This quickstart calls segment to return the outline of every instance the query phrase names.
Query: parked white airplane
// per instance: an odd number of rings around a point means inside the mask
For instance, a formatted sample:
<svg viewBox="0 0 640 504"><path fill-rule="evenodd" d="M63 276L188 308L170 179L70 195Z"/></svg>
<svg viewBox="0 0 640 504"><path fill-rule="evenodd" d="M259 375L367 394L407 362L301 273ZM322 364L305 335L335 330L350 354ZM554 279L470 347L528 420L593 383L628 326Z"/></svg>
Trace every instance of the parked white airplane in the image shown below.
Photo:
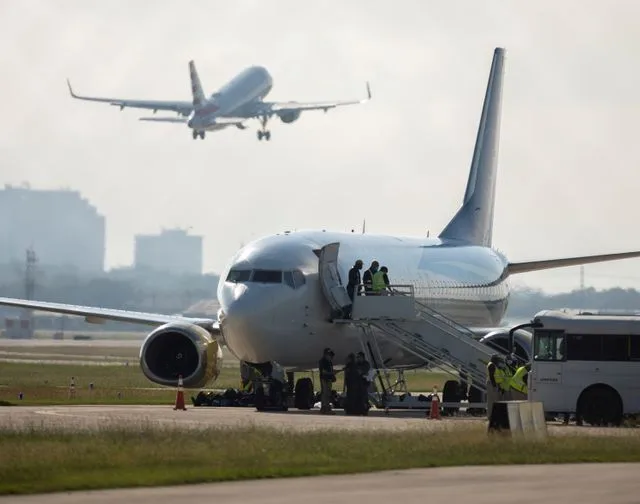
<svg viewBox="0 0 640 504"><path fill-rule="evenodd" d="M248 67L208 98L203 90L194 62L190 60L189 65L191 85L192 101L171 101L137 100L82 96L75 94L68 79L67 82L71 96L77 99L109 103L122 109L126 107L148 109L155 111L161 110L177 112L180 117L144 117L139 119L145 121L166 122L186 124L192 131L193 138L205 139L205 131L216 131L231 126L245 129L245 121L252 119L259 119L262 127L257 133L258 140L270 139L271 133L266 128L269 119L275 115L285 123L292 123L298 119L303 111L316 110L327 110L341 106L363 103L371 99L369 83L367 83L367 99L352 101L333 101L310 103L286 102L267 102L263 100L272 89L273 79L265 68L258 66Z"/></svg>
<svg viewBox="0 0 640 504"><path fill-rule="evenodd" d="M290 371L315 368L325 346L334 348L337 363L343 362L348 353L359 350L359 329L351 325L332 323L332 305L342 305L346 292L326 275L327 266L336 265L342 279L358 257L366 262L375 259L388 267L393 284L413 284L418 300L433 306L443 314L463 324L479 328L497 327L506 312L510 275L531 271L640 256L640 251L528 262L509 262L506 257L492 248L492 232L499 135L504 49L497 48L494 54L467 184L462 206L437 238L406 238L393 236L317 231L286 232L254 241L239 250L221 276L217 293L221 308L217 320L155 314L18 299L0 298L0 305L4 305L83 316L90 322L115 320L156 326L144 341L140 351L140 361L143 372L152 382L175 387L179 373L186 387L202 387L219 373L222 354L219 346L224 343L238 359L269 369L268 363L275 361ZM420 359L396 346L388 344L381 349L384 359L392 359L390 366L421 364Z"/></svg>

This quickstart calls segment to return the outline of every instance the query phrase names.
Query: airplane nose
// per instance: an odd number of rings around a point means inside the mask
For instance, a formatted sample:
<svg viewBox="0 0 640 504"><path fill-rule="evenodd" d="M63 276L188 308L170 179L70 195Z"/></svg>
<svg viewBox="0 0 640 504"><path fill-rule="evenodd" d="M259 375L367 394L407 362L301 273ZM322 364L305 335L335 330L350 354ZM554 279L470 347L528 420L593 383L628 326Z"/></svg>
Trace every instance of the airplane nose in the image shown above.
<svg viewBox="0 0 640 504"><path fill-rule="evenodd" d="M233 287L233 291L227 292L222 307L223 314L220 323L224 339L228 347L239 359L258 363L262 357L269 352L269 339L266 334L273 318L273 296L270 296L268 291L260 288L256 289L249 288L245 285L238 285Z"/></svg>

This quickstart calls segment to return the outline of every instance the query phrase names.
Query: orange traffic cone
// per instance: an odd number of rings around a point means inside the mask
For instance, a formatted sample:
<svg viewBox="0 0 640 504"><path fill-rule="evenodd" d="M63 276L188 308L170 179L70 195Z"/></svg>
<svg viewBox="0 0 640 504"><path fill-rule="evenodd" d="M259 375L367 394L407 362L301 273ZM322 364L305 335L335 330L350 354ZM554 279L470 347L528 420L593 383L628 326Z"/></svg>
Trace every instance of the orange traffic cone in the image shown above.
<svg viewBox="0 0 640 504"><path fill-rule="evenodd" d="M179 375L178 382L178 387L175 404L174 410L182 410L186 411L184 396L183 385L182 375Z"/></svg>
<svg viewBox="0 0 640 504"><path fill-rule="evenodd" d="M441 419L440 412L440 402L436 387L434 387L434 391L432 395L431 405L429 417L431 419Z"/></svg>

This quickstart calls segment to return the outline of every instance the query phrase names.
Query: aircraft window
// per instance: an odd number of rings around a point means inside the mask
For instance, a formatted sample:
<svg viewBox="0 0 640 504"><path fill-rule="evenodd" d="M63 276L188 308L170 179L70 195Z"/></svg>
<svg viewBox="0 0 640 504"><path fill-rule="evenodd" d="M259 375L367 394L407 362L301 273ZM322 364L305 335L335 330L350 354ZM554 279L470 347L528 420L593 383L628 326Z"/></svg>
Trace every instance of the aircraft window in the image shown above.
<svg viewBox="0 0 640 504"><path fill-rule="evenodd" d="M306 280L303 274L300 270L294 270L292 273L293 279L295 283L295 288L298 288L305 284Z"/></svg>
<svg viewBox="0 0 640 504"><path fill-rule="evenodd" d="M295 288L293 273L290 271L285 271L283 274L284 282L292 288L296 289Z"/></svg>
<svg viewBox="0 0 640 504"><path fill-rule="evenodd" d="M254 270L252 280L252 282L261 283L282 283L282 271L276 270Z"/></svg>
<svg viewBox="0 0 640 504"><path fill-rule="evenodd" d="M251 270L235 270L231 269L226 279L227 282L231 282L235 283L240 282L248 282L251 274Z"/></svg>

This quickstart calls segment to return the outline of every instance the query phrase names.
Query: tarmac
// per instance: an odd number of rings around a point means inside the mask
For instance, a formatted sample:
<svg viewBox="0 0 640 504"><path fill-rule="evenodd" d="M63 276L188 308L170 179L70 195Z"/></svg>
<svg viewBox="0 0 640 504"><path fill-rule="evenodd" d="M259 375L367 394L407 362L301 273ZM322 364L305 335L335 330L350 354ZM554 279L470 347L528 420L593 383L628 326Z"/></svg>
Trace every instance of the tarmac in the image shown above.
<svg viewBox="0 0 640 504"><path fill-rule="evenodd" d="M298 504L303 500L307 504L351 504L356 501L371 504L387 504L392 501L407 504L423 504L427 502L472 502L476 504L538 504L542 502L576 502L582 504L637 504L640 487L638 480L640 464L573 464L569 465L539 465L433 468L352 475L293 478L164 487L0 497L0 503L42 504L112 504L117 503L140 504L148 502L159 504L182 502L222 502L228 504Z"/></svg>
<svg viewBox="0 0 640 504"><path fill-rule="evenodd" d="M292 409L287 412L258 412L252 407L193 407L186 396L187 411L174 411L172 406L117 405L103 406L18 406L0 407L0 428L53 428L73 431L108 427L137 428L148 426L202 429L217 427L233 428L242 427L265 427L302 432L320 429L351 430L378 430L399 432L409 430L416 430L428 432L457 431L467 429L487 429L487 417L444 417L437 421L425 417L428 412L421 410L392 410L388 416L381 410L372 409L367 417L347 416L339 409L335 415L321 415L317 409L306 411ZM580 427L549 422L547 429L550 435L580 434L585 435L614 436L640 435L640 429L628 428Z"/></svg>

